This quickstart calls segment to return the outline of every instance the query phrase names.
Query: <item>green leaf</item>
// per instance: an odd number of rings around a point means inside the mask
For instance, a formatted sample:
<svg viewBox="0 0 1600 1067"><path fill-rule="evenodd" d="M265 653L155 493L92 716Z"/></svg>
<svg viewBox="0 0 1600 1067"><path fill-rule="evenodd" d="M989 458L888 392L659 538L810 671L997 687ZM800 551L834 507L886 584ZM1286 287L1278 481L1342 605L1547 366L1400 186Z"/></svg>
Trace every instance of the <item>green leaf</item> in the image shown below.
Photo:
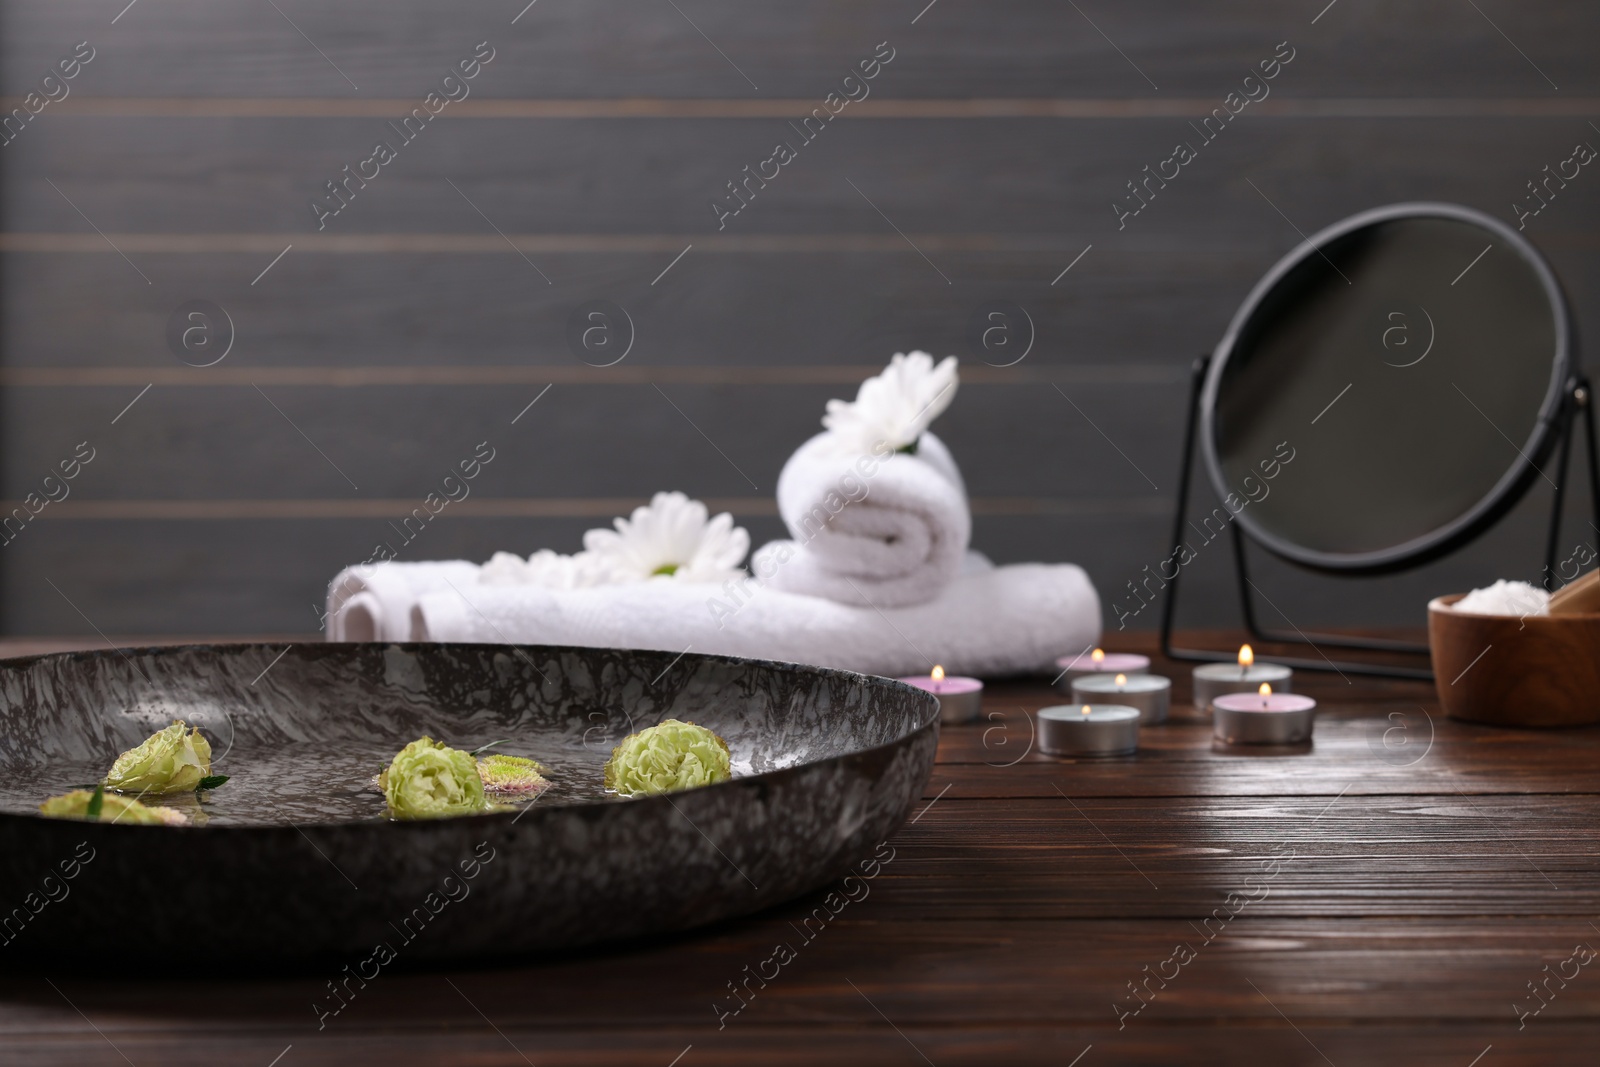
<svg viewBox="0 0 1600 1067"><path fill-rule="evenodd" d="M203 777L196 786L196 790L203 790L214 789L220 786L229 780L231 776L223 775L214 775Z"/></svg>
<svg viewBox="0 0 1600 1067"><path fill-rule="evenodd" d="M86 807L85 812L86 819L99 820L102 811L104 800L104 784L96 784L95 790Z"/></svg>
<svg viewBox="0 0 1600 1067"><path fill-rule="evenodd" d="M511 739L500 739L488 743L470 752L470 755L475 758L484 752L494 747L508 742Z"/></svg>

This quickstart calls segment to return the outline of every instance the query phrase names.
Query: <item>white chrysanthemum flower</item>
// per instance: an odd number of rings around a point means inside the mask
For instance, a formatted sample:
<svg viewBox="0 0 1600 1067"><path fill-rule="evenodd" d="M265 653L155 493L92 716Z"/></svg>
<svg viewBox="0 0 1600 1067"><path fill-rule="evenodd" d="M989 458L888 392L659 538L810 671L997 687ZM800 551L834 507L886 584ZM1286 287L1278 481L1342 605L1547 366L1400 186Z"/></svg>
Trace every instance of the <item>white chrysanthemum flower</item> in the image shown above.
<svg viewBox="0 0 1600 1067"><path fill-rule="evenodd" d="M863 382L854 401L830 400L822 423L847 447L863 453L875 450L882 441L891 449L914 452L917 441L934 419L950 406L958 386L957 359L953 355L936 364L927 352L915 351L909 354L895 353L885 371Z"/></svg>
<svg viewBox="0 0 1600 1067"><path fill-rule="evenodd" d="M478 575L478 583L489 585L508 585L525 584L529 581L528 574L528 561L513 553L501 551L495 553L491 559L480 567Z"/></svg>
<svg viewBox="0 0 1600 1067"><path fill-rule="evenodd" d="M530 556L527 562L527 571L530 583L549 589L570 589L585 588L606 584L606 572L602 562L586 551L567 556L542 548Z"/></svg>
<svg viewBox="0 0 1600 1067"><path fill-rule="evenodd" d="M526 584L549 589L568 589L592 587L607 582L605 570L590 553L581 552L571 556L563 555L548 549L540 549L525 560L511 553L499 552L480 568L479 584L500 585Z"/></svg>
<svg viewBox="0 0 1600 1067"><path fill-rule="evenodd" d="M732 516L726 512L709 519L706 505L679 492L656 493L649 505L636 508L629 519L614 519L615 530L597 529L585 533L585 550L610 582L627 582L667 576L680 581L720 583L745 576L741 564L749 549L749 533L734 525Z"/></svg>

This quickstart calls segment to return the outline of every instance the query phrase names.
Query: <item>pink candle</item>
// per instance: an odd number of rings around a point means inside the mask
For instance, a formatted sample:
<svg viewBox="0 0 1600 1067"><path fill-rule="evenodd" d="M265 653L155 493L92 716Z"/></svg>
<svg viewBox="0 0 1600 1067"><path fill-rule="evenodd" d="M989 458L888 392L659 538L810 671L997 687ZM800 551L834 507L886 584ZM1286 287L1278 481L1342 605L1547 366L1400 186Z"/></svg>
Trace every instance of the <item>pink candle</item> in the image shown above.
<svg viewBox="0 0 1600 1067"><path fill-rule="evenodd" d="M1212 698L1214 733L1217 738L1231 744L1293 744L1310 740L1314 723L1316 703L1311 697L1289 693L1273 693L1269 684L1263 683L1257 693L1228 693Z"/></svg>
<svg viewBox="0 0 1600 1067"><path fill-rule="evenodd" d="M1141 675L1147 673L1150 663L1149 656L1129 653L1108 653L1097 647L1090 653L1058 658L1056 665L1060 672L1055 683L1058 691L1071 695L1073 680L1101 675L1109 677L1117 674L1130 675Z"/></svg>
<svg viewBox="0 0 1600 1067"><path fill-rule="evenodd" d="M900 681L934 694L939 700L941 710L939 719L944 723L959 723L975 720L980 716L983 685L977 678L958 676L946 676L942 667L936 665L929 676L901 677Z"/></svg>

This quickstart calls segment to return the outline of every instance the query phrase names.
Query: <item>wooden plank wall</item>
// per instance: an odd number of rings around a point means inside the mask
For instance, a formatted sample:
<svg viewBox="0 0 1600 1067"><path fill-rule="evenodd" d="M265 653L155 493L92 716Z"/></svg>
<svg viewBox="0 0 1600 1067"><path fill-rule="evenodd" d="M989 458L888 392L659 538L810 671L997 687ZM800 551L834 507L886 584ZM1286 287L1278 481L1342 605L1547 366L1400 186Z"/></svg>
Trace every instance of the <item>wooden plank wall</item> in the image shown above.
<svg viewBox="0 0 1600 1067"><path fill-rule="evenodd" d="M824 403L900 348L964 356L964 389L938 428L963 463L974 497L976 544L999 560L1070 559L1086 564L1108 598L1164 554L1190 360L1214 344L1251 282L1305 234L1362 208L1411 198L1459 201L1509 219L1526 182L1600 134L1594 6L1499 1L1063 4L1043 0L747 3L537 0L315 4L301 0L7 0L0 7L0 77L9 112L81 40L95 56L0 152L1 491L15 502L86 440L96 453L70 490L0 551L0 629L13 634L311 631L326 578L362 558L481 440L497 451L469 498L430 525L403 559L577 547L581 533L662 488L679 488L734 511L758 542L780 532L770 497L783 458L816 427ZM1461 557L1413 576L1339 585L1268 565L1263 582L1295 622L1420 622L1425 597L1502 575L1535 577L1545 497L1536 493L1510 524ZM1581 330L1594 333L1599 175L1585 170L1527 228L1571 289ZM1146 164L1155 164L1282 42L1294 53L1270 89L1120 230L1110 205ZM882 42L894 53L869 88L721 229L709 202L825 99ZM483 41L494 53L453 102L320 229L309 203L390 130ZM188 368L168 350L168 317L196 298L222 305L235 325L233 349L213 368ZM626 308L636 341L617 366L587 366L567 345L568 317L594 299ZM1037 339L1016 366L972 346L969 321L997 300L1025 308ZM1218 626L1234 619L1220 548L1196 564L1188 622ZM1567 542L1600 537L1573 520Z"/></svg>

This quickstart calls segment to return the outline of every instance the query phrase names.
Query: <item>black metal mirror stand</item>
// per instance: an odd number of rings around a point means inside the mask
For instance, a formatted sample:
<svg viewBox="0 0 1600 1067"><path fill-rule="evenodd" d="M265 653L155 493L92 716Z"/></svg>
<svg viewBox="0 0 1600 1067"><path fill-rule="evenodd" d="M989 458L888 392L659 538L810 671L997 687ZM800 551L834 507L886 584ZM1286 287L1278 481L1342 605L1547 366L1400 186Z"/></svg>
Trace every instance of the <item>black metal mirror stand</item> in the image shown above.
<svg viewBox="0 0 1600 1067"><path fill-rule="evenodd" d="M1243 620L1248 632L1256 641L1306 645L1316 650L1320 658L1272 658L1294 668L1393 678L1433 680L1430 669L1350 661L1335 661L1321 652L1321 647L1357 651L1427 655L1429 647L1415 643L1335 634L1307 634L1290 624L1291 631L1268 630L1258 623L1253 599L1258 596L1277 609L1249 576L1245 535L1232 523L1233 558ZM1549 589L1558 579L1555 569L1574 427L1579 420L1583 423L1594 530L1600 535L1600 467L1597 463L1596 429L1589 381L1580 375L1569 380L1561 411L1555 489L1547 541L1543 584ZM1174 547L1183 543L1188 516L1189 493L1201 389L1212 357L1204 354L1194 364L1185 431L1172 540ZM1231 662L1236 651L1177 648L1173 643L1174 622L1182 570L1179 565L1167 583L1161 618L1161 649L1171 659L1196 662Z"/></svg>

